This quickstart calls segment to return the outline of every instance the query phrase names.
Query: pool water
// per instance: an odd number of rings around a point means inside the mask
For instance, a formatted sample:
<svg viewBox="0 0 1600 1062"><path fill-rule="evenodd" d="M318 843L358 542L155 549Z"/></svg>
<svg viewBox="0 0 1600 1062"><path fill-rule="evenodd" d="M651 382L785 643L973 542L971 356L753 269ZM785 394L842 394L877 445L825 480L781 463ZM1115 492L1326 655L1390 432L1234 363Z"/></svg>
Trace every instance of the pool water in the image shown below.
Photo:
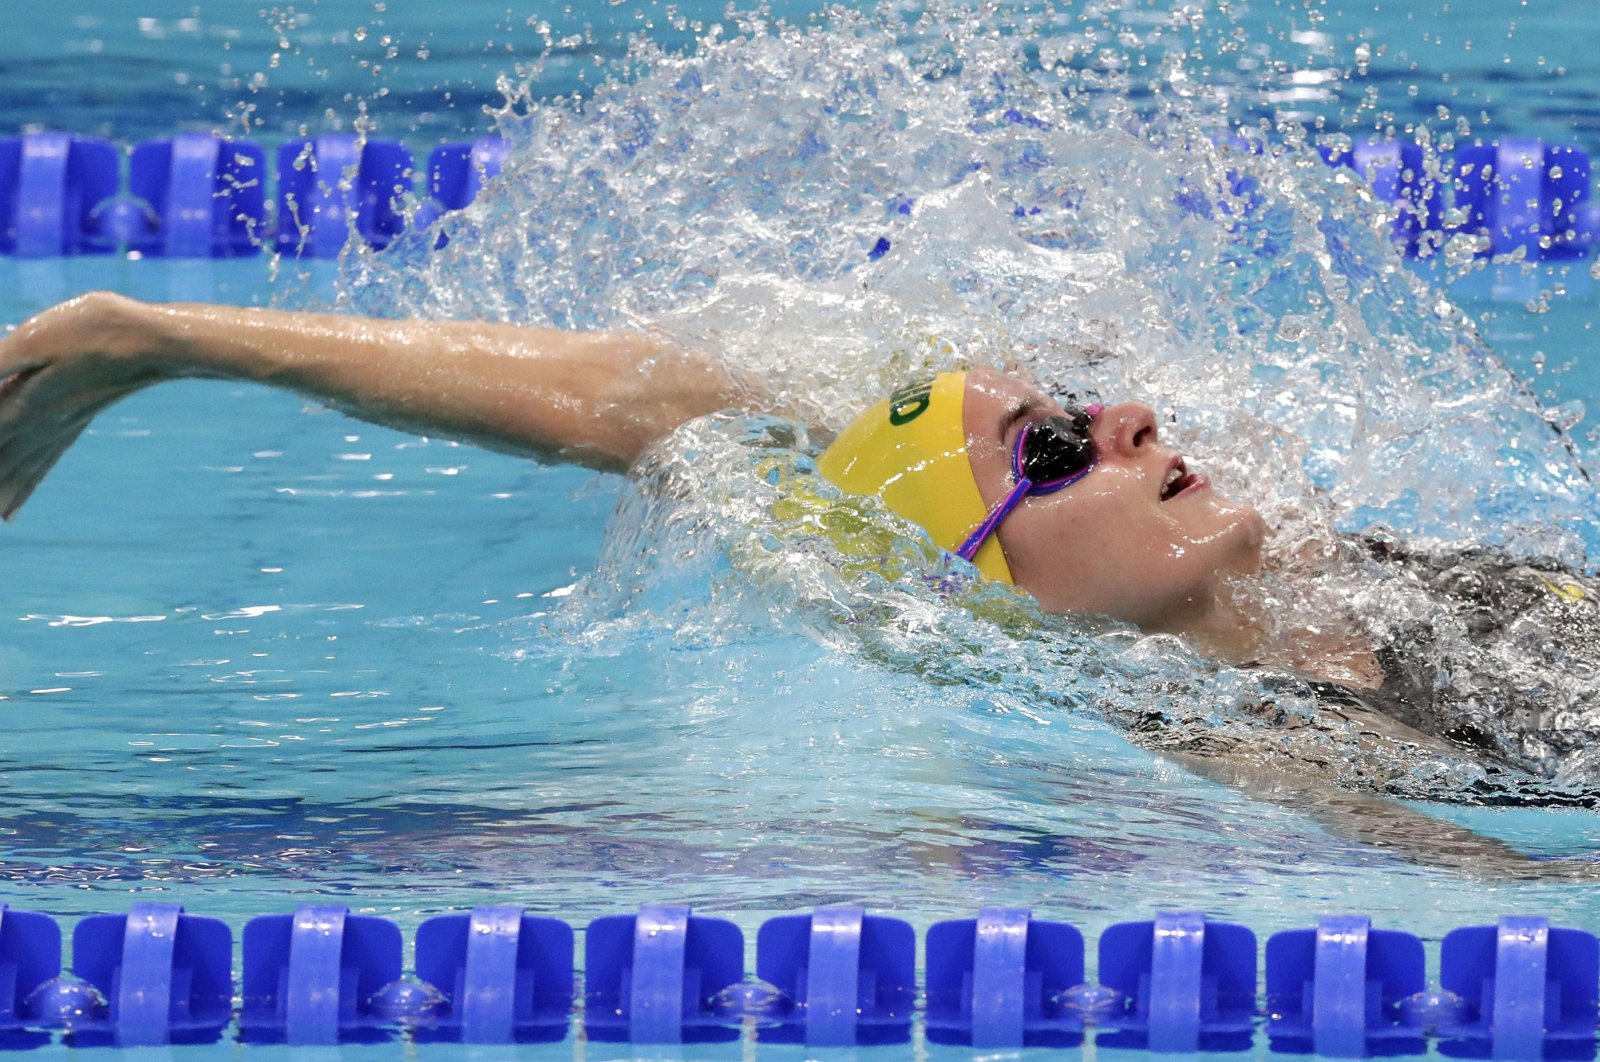
<svg viewBox="0 0 1600 1062"><path fill-rule="evenodd" d="M1258 681L1157 637L1029 616L1022 603L953 605L921 586L850 586L772 522L742 420L693 426L632 479L543 465L378 428L262 388L196 380L137 395L98 419L4 535L5 610L0 613L0 900L67 918L160 898L231 922L327 899L413 927L432 913L512 901L580 923L651 900L684 901L752 928L767 914L850 900L925 925L993 903L1028 905L1092 932L1163 908L1199 908L1266 933L1346 910L1429 937L1515 911L1593 929L1597 901L1582 881L1516 876L1365 842L1305 795L1212 783L1130 739L1125 720L1153 703L1187 726L1243 726L1227 710ZM507 318L582 327L645 321L719 350L831 427L912 361L1017 352L1024 368L1063 386L1136 396L1177 414L1177 436L1220 480L1290 520L1291 535L1379 520L1427 540L1487 539L1589 565L1600 529L1581 468L1544 423L1562 421L1591 468L1596 446L1580 404L1600 400L1590 269L1504 264L1436 282L1398 264L1359 213L1377 208L1291 146L1251 161L1210 142L1233 123L1283 116L1272 142L1423 122L1428 137L1526 133L1600 149L1600 73L1584 65L1599 32L1581 10L1450 4L1451 10L1250 4L887 11L770 30L688 5L545 11L391 1L222 17L179 3L142 18L39 9L4 44L9 113L41 125L130 139L199 125L272 138L355 123L420 144L488 130L500 72L512 94L513 166L437 254L423 239L325 268L284 262L0 261L0 320L12 321L90 287L140 296ZM1581 871L1597 854L1592 812L1393 801L1373 796ZM1260 176L1271 202L1241 223L1174 210L1175 188L1209 188L1229 166ZM1396 758L1382 766L1448 798L1471 766ZM1348 222L1351 260L1318 264L1319 234ZM1234 250L1270 232L1278 257ZM621 57L636 26L658 42Z"/></svg>

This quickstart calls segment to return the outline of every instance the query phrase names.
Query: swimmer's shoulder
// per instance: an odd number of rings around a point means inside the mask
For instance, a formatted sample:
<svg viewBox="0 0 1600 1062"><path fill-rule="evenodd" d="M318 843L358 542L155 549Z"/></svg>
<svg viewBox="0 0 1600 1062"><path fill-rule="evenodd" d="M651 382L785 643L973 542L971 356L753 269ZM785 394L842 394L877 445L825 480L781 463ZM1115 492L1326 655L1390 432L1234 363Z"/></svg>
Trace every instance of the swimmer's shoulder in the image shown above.
<svg viewBox="0 0 1600 1062"><path fill-rule="evenodd" d="M1457 611L1470 610L1479 615L1478 627L1500 627L1533 610L1549 610L1588 617L1600 617L1600 579L1550 558L1516 558L1497 548L1480 546L1431 548L1415 546L1381 527L1349 538L1350 546L1373 561L1404 574L1450 603Z"/></svg>

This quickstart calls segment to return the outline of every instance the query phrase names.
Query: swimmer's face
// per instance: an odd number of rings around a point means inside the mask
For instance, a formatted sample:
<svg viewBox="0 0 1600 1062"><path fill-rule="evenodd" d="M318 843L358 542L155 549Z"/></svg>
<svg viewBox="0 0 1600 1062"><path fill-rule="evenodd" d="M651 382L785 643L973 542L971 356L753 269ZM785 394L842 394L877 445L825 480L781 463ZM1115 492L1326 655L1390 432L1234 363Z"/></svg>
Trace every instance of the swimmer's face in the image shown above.
<svg viewBox="0 0 1600 1062"><path fill-rule="evenodd" d="M1094 419L1090 433L1099 456L1096 465L1083 479L1056 493L1026 497L999 527L998 535L1016 584L1032 593L1048 611L1105 614L1156 631L1177 630L1204 617L1215 603L1219 576L1258 571L1265 523L1253 508L1221 498L1202 475L1189 473L1178 452L1160 441L1153 411L1140 403L1107 406ZM985 369L969 372L962 414L970 461L984 504L991 507L1010 493L1012 444L1025 423L1065 412L1059 404L1018 379Z"/></svg>

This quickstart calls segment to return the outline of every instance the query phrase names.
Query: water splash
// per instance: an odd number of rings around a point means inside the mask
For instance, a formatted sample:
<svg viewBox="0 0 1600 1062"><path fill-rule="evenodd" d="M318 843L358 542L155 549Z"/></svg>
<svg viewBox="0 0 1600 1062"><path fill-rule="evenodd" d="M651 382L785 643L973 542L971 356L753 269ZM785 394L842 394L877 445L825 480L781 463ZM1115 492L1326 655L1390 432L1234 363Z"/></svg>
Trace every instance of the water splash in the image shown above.
<svg viewBox="0 0 1600 1062"><path fill-rule="evenodd" d="M1044 616L1020 593L981 584L904 523L815 479L805 424L828 432L913 371L989 363L1026 374L1061 392L1144 400L1172 418L1170 431L1226 492L1251 499L1273 523L1273 575L1252 589L1282 640L1333 611L1382 640L1419 621L1437 632L1425 651L1438 671L1470 652L1470 636L1437 595L1368 560L1344 536L1377 526L1435 551L1478 543L1579 568L1599 539L1585 471L1524 386L1494 359L1463 312L1404 267L1388 240L1386 211L1352 175L1323 166L1296 123L1236 136L1224 97L1239 84L1229 26L1176 7L1146 27L1101 13L1109 37L1052 11L929 9L915 15L834 13L801 27L749 17L733 35L710 34L686 57L636 42L625 73L580 102L538 102L534 75L512 84L499 126L515 147L503 174L472 208L442 223L450 244L436 251L433 231L348 264L346 297L367 312L491 318L572 328L647 327L716 354L770 389L792 420L711 419L688 427L649 457L615 519L602 568L547 629L558 643L714 650L733 628L814 640L869 666L989 691L996 710L1042 721L1071 717L1171 750L1233 741L1294 763L1317 760L1349 787L1469 799L1500 790L1496 773L1463 754L1365 743L1357 727L1317 723L1308 689L1201 659L1180 642L1090 621ZM1593 785L1593 768L1526 746L1511 719L1477 719L1498 755L1561 780ZM1593 714L1592 680L1546 671L1540 680L1561 684L1581 724Z"/></svg>

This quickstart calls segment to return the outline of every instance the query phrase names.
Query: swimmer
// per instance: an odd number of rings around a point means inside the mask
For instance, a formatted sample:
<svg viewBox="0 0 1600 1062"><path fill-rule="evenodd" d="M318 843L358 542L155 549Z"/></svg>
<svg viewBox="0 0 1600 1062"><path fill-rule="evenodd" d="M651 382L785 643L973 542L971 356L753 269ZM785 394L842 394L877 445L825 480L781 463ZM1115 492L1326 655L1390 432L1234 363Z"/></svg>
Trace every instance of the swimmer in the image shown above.
<svg viewBox="0 0 1600 1062"><path fill-rule="evenodd" d="M1102 615L1186 638L1201 651L1238 664L1274 667L1312 685L1326 716L1374 740L1462 750L1472 736L1431 729L1416 702L1431 695L1426 682L1405 686L1403 670L1357 633L1337 626L1274 644L1278 659L1263 659L1265 624L1235 591L1261 569L1266 523L1250 505L1225 497L1160 436L1154 411L1136 402L1069 409L1020 378L976 368L916 382L858 416L818 459L819 471L847 491L879 495L895 512L924 527L941 547L969 558L986 577L1015 584L1048 611ZM485 322L385 320L196 304L152 304L95 292L44 311L0 340L0 514L11 519L94 416L123 397L162 381L194 377L252 381L288 389L388 427L467 440L495 449L611 471L625 471L650 446L695 417L731 408L774 413L772 397L713 358L637 332L580 333ZM1178 750L1156 743L1164 754L1204 753L1215 765L1200 768L1258 794L1272 789L1257 773L1213 749ZM1567 588L1561 608L1580 602L1592 614L1596 598L1569 574L1550 581L1536 572L1524 582ZM1370 806L1344 824L1361 834ZM1592 616L1579 639L1594 649ZM1373 821L1392 826L1396 804Z"/></svg>
<svg viewBox="0 0 1600 1062"><path fill-rule="evenodd" d="M714 359L635 333L578 333L480 322L393 321L204 305L154 305L96 292L45 311L0 341L0 515L11 518L95 414L146 385L183 377L218 377L281 386L390 427L471 441L491 448L615 472L627 469L647 447L697 416L729 408L769 412L772 401L754 383L736 379ZM920 399L922 414L894 428L881 405L861 417L823 458L822 469L845 489L884 494L891 507L926 528L951 551L1004 500L1011 505L973 552L980 571L1029 591L1049 611L1095 613L1188 638L1212 653L1243 661L1252 653L1251 625L1230 602L1224 578L1258 569L1265 526L1253 508L1224 498L1159 436L1153 410L1133 402L1072 413L1022 380L986 369L940 376ZM1087 463L1080 481L1047 490L1042 484L1014 499L1014 457L1041 462L1048 473L1061 446L1076 447ZM1328 653L1296 662L1307 672L1342 682L1367 665Z"/></svg>
<svg viewBox="0 0 1600 1062"><path fill-rule="evenodd" d="M623 472L651 445L694 417L729 408L770 412L771 400L754 382L737 379L715 359L636 332L583 333L483 322L384 320L195 304L151 305L109 293L91 293L47 310L0 339L0 515L10 520L93 417L117 400L154 383L185 377L231 378L287 388L386 427L471 441L494 449ZM1224 497L1160 436L1154 411L1137 402L1070 410L1015 376L979 369L939 376L864 411L818 460L821 471L845 490L882 496L892 509L927 529L941 547L966 554L986 576L1019 586L1050 612L1098 614L1185 638L1204 652L1240 664L1261 662L1263 621L1237 604L1236 579L1259 571L1266 526L1253 507ZM1275 664L1345 688L1377 688L1384 678L1374 651L1351 632L1304 633Z"/></svg>

